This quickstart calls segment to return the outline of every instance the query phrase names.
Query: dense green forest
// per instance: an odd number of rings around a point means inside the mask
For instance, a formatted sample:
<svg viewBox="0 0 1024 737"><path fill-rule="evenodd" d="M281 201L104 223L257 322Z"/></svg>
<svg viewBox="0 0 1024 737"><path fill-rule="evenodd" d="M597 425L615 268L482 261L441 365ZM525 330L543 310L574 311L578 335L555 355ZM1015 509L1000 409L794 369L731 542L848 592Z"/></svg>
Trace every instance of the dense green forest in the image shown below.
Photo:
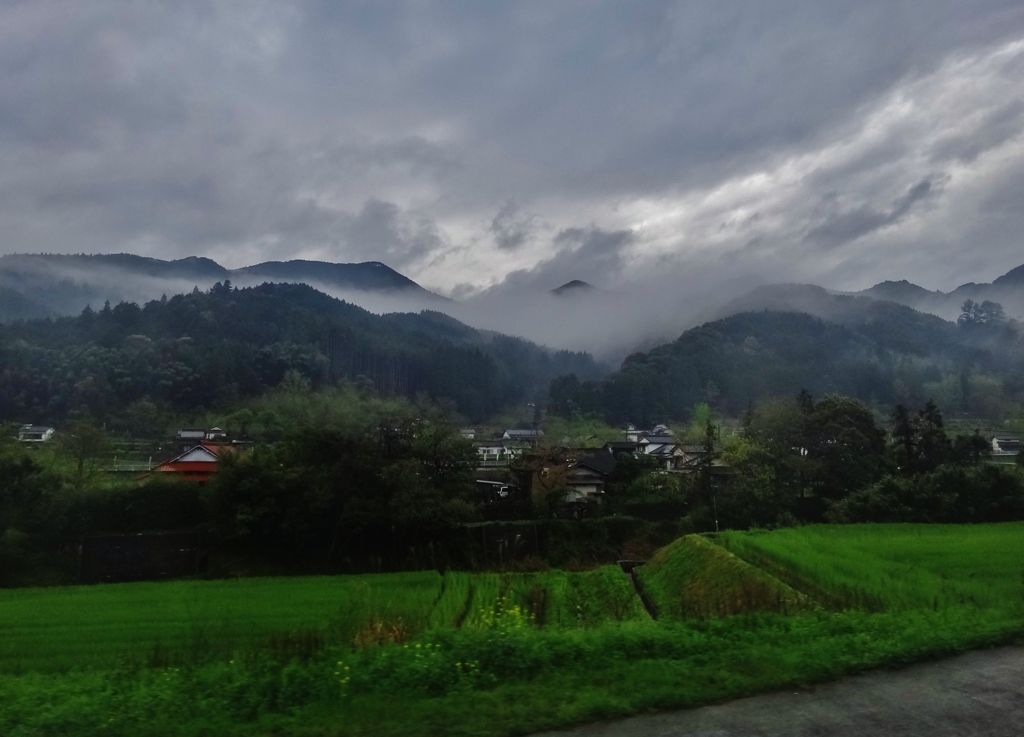
<svg viewBox="0 0 1024 737"><path fill-rule="evenodd" d="M453 402L458 412L470 419L489 417L509 405L542 398L552 377L569 372L595 379L602 371L588 354L551 351L519 338L478 332L438 313L376 315L303 285L273 284L234 290L229 283L219 283L207 293L197 291L144 304L122 303L95 311L88 308L76 317L22 321L0 326L0 420L27 422L59 422L74 411L84 411L100 422L129 413L137 403L183 413L232 404L280 385L286 378L318 386L344 379L357 380L383 393L414 397L420 394Z"/></svg>
<svg viewBox="0 0 1024 737"><path fill-rule="evenodd" d="M965 318L957 325L894 303L859 298L829 296L828 320L799 312L767 310L737 314L688 330L673 342L627 357L618 371L597 381L567 374L552 382L550 410L565 417L593 415L615 424L628 421L645 424L688 417L691 407L706 401L723 414L737 417L752 403L769 397L790 396L804 388L816 395L840 393L886 409L897 403L920 405L932 397L948 412L998 419L1017 409L1024 398L1024 346L1018 324L1006 320L993 304L993 314L965 305Z"/></svg>

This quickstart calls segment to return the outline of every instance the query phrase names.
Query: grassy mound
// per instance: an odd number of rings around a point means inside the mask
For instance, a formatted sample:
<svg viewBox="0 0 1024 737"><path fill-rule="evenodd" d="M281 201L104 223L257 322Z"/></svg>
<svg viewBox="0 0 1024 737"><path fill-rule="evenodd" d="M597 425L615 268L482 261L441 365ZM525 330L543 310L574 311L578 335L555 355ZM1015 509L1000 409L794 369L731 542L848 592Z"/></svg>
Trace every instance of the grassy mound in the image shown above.
<svg viewBox="0 0 1024 737"><path fill-rule="evenodd" d="M643 590L657 609L659 618L670 619L708 618L755 612L773 612L788 613L813 608L812 601L769 574L745 562L727 550L699 535L688 535L659 550L646 564L635 570Z"/></svg>

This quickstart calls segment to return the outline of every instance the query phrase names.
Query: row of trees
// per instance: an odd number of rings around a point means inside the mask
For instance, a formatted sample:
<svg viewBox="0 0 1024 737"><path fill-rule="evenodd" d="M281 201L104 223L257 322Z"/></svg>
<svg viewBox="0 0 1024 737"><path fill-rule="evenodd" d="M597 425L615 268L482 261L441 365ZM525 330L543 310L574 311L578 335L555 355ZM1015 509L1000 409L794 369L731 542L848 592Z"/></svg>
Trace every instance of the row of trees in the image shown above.
<svg viewBox="0 0 1024 737"><path fill-rule="evenodd" d="M665 472L653 459L622 454L608 483L604 503L589 514L629 514L650 517L683 517L687 526L697 530L778 526L815 522L914 521L973 522L1024 519L1024 474L1016 467L986 463L991 452L989 440L978 432L949 435L939 406L929 400L916 412L897 404L886 428L879 424L875 411L854 398L831 394L816 402L806 390L789 399L770 399L748 407L737 433L723 437L703 406L704 432L689 428L688 442L704 450L688 474Z"/></svg>
<svg viewBox="0 0 1024 737"><path fill-rule="evenodd" d="M874 414L861 403L848 397L828 396L816 403L804 392L796 400L773 400L754 407L745 417L743 435L721 454L734 473L719 503L729 527L772 526L799 522L922 521L973 522L1024 519L1024 480L1018 469L984 463L992 447L978 432L949 437L939 408L931 401L915 413L900 405L892 412L890 433L877 425Z"/></svg>
<svg viewBox="0 0 1024 737"><path fill-rule="evenodd" d="M429 541L457 524L477 519L474 477L476 450L448 423L440 418L405 417L383 420L368 432L352 433L339 430L304 429L276 446L257 449L250 458L228 459L206 492L209 505L206 522L216 538L245 550L329 560L381 551L381 542L401 539L404 545Z"/></svg>
<svg viewBox="0 0 1024 737"><path fill-rule="evenodd" d="M256 423L272 415L276 442L262 442L252 453L225 457L215 478L205 486L151 479L144 484L115 482L103 471L104 433L86 422L67 427L53 448L31 450L10 441L0 445L0 570L9 582L32 567L32 561L88 535L188 528L205 530L209 544L247 559L331 566L343 560L379 556L397 559L413 547L442 543L461 523L484 519L487 511L475 488L476 452L444 411L432 403L413 404L351 387L327 393L298 388L277 392L234 415ZM666 472L650 457L622 454L609 480L603 502L590 514L673 522L695 530L778 526L809 522L915 521L970 522L1024 519L1024 478L1018 468L985 463L989 445L978 433L950 437L938 408L930 402L915 412L897 406L887 433L870 409L853 398L832 395L816 401L806 391L791 399L771 399L748 408L738 434L724 437L708 415L704 427L689 430L700 457L689 474ZM520 518L566 515L563 486L542 448L520 464L526 475L547 480L547 493L520 499L515 511Z"/></svg>
<svg viewBox="0 0 1024 737"><path fill-rule="evenodd" d="M447 415L431 403L414 404L349 389L341 392L276 394L277 416L286 423L280 442L259 444L253 451L224 455L210 483L199 485L162 476L115 478L104 472L110 461L110 438L100 428L81 421L68 426L45 448L27 448L7 438L0 448L0 584L72 575L69 570L46 573L47 560L68 567L75 545L83 536L183 529L202 529L210 546L244 559L330 566L347 557L390 556L442 537L458 524L478 518L474 478L476 454L473 444L462 437Z"/></svg>

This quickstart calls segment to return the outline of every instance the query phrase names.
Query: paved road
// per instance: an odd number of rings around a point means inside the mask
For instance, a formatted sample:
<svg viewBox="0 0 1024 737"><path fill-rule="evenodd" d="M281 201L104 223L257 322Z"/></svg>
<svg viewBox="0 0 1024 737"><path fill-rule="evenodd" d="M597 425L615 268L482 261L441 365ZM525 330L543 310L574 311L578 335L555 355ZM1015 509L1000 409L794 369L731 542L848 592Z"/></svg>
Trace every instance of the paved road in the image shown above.
<svg viewBox="0 0 1024 737"><path fill-rule="evenodd" d="M543 733L548 737L567 735L594 737L846 737L1024 737L1024 647L1007 647L974 652L944 660L918 665L897 671L878 671L848 678L807 691L768 694L697 709L640 716L617 722L590 725L565 732Z"/></svg>

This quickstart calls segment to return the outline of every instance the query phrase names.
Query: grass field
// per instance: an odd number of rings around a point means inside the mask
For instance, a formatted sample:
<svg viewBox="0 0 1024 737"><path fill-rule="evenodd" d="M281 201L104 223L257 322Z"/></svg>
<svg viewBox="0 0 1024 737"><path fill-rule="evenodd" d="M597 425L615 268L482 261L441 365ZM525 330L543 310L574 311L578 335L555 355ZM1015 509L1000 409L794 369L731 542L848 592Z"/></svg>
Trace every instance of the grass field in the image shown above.
<svg viewBox="0 0 1024 737"><path fill-rule="evenodd" d="M612 566L582 573L418 573L360 576L191 581L0 591L0 735L198 735L340 734L381 735L515 734L651 709L688 706L790 685L817 682L878 665L892 665L1010 640L1024 634L1024 523L969 526L874 525L788 529L767 533L724 533L711 540L690 535L661 550L637 575L660 615L652 622L622 571Z"/></svg>
<svg viewBox="0 0 1024 737"><path fill-rule="evenodd" d="M474 626L493 611L500 596L507 607L520 606L544 626L595 626L604 622L647 617L628 581L616 566L580 573L552 572L525 574L415 572L350 576L236 579L0 590L0 673L63 672L73 669L111 667L125 661L154 665L176 665L261 649L302 652L328 645L349 645L359 637L374 639L375 624L381 637L390 633L402 640L417 637L430 630Z"/></svg>
<svg viewBox="0 0 1024 737"><path fill-rule="evenodd" d="M321 632L335 639L352 639L363 622L375 618L385 621L404 621L413 633L427 629L436 604L450 605L437 571L382 575L213 580L0 590L0 670L43 672L112 665L127 656L147 661L170 650L195 654L224 653L268 643L273 636L306 631ZM436 621L441 627L454 621L454 613L448 621Z"/></svg>
<svg viewBox="0 0 1024 737"><path fill-rule="evenodd" d="M1024 526L1020 523L969 525L826 525L780 530L768 534L726 532L718 540L733 553L834 608L855 608L889 610L924 608L939 609L970 604L982 608L1014 607L1024 605Z"/></svg>

